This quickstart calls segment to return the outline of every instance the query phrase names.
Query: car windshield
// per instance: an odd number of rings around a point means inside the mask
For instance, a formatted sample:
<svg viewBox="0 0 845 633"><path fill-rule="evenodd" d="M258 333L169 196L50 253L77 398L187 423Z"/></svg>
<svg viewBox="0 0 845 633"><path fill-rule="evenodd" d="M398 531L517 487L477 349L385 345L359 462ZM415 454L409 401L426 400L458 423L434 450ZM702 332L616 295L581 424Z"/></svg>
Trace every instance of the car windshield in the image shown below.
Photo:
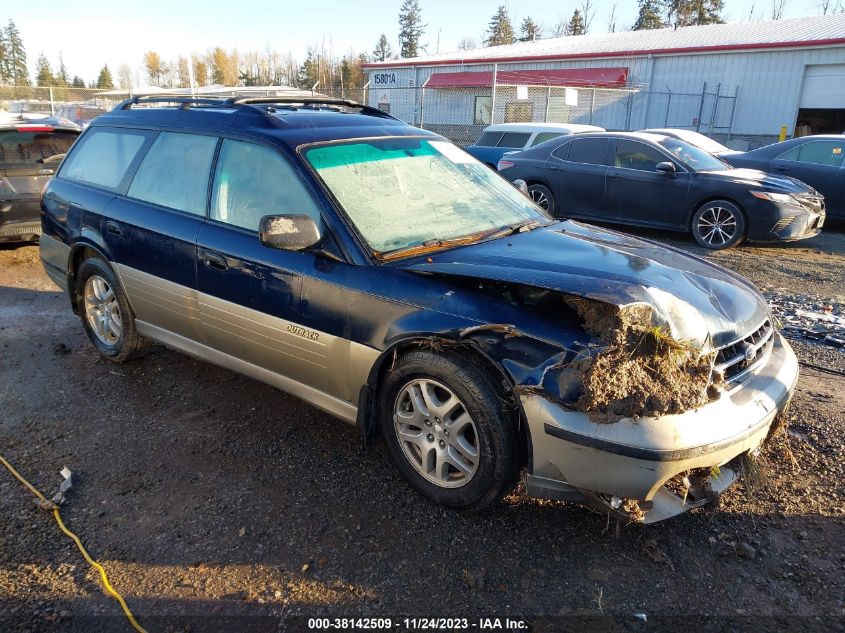
<svg viewBox="0 0 845 633"><path fill-rule="evenodd" d="M694 171L718 171L729 169L728 165L703 149L692 145L680 139L672 138L666 138L657 142L661 146Z"/></svg>
<svg viewBox="0 0 845 633"><path fill-rule="evenodd" d="M388 258L401 252L441 247L445 241L467 243L495 235L499 230L552 222L551 218L514 187L487 167L447 141L406 137L388 137L313 146L305 151L305 157L340 204L351 222L377 257Z"/></svg>

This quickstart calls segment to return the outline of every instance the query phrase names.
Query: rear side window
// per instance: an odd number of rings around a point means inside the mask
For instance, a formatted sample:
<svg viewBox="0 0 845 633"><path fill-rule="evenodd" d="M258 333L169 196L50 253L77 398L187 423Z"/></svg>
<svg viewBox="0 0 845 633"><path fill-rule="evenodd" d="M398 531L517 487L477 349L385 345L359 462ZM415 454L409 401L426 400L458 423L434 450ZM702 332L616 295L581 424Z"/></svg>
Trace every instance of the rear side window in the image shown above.
<svg viewBox="0 0 845 633"><path fill-rule="evenodd" d="M561 133L553 132L538 133L532 144L532 147L553 139L557 138L562 135Z"/></svg>
<svg viewBox="0 0 845 633"><path fill-rule="evenodd" d="M643 171L655 171L658 164L669 160L663 154L651 147L643 143L626 139L619 139L617 142L614 160L614 165L619 168L631 169Z"/></svg>
<svg viewBox="0 0 845 633"><path fill-rule="evenodd" d="M504 133L497 146L499 147L514 148L523 148L528 141L531 133L520 133L510 132L508 133Z"/></svg>
<svg viewBox="0 0 845 633"><path fill-rule="evenodd" d="M476 146L492 147L496 146L496 145L501 138L503 134L502 132L494 132L484 132L479 138L476 143Z"/></svg>
<svg viewBox="0 0 845 633"><path fill-rule="evenodd" d="M801 145L788 151L777 158L783 160L798 161L804 163L809 163L836 167L840 167L843 163L843 150L845 150L845 143L837 141L813 141Z"/></svg>
<svg viewBox="0 0 845 633"><path fill-rule="evenodd" d="M607 139L603 138L584 138L575 140L571 143L567 160L573 162L592 164L599 165L604 165L604 161L607 144Z"/></svg>
<svg viewBox="0 0 845 633"><path fill-rule="evenodd" d="M130 197L167 207L199 215L205 214L210 169L218 137L190 134L163 132L155 140L141 163L128 191Z"/></svg>
<svg viewBox="0 0 845 633"><path fill-rule="evenodd" d="M8 169L33 166L38 165L41 160L60 154L66 153L77 138L78 134L64 131L24 131L15 130L0 132L0 169Z"/></svg>
<svg viewBox="0 0 845 633"><path fill-rule="evenodd" d="M78 145L64 161L60 173L60 177L112 189L117 189L129 168L150 134L142 131L119 131L94 129L85 134Z"/></svg>
<svg viewBox="0 0 845 633"><path fill-rule="evenodd" d="M319 208L294 169L278 152L265 146L253 143L226 139L223 143L217 164L212 196L211 217L216 220L251 230L257 231L261 217L266 215L289 214L303 214L311 216L319 225L321 221Z"/></svg>

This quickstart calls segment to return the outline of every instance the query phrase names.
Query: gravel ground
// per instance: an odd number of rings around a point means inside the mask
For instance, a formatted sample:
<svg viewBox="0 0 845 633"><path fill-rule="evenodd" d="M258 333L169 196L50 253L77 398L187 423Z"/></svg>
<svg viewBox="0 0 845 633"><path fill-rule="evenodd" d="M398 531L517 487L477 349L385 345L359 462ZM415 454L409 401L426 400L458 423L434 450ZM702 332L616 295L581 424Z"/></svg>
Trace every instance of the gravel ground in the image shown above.
<svg viewBox="0 0 845 633"><path fill-rule="evenodd" d="M354 429L270 387L160 347L143 359L121 366L99 360L61 294L42 273L35 247L0 247L0 445L3 455L45 494L56 490L65 463L74 471L76 481L61 515L103 565L143 625L151 631L284 630L308 627L302 616L419 617L444 616L477 618L519 616L531 621L535 630L810 630L845 629L845 493L844 489L845 377L804 367L793 403L789 434L770 444L763 455L766 483L753 491L739 483L725 495L719 511L698 510L655 526L619 525L576 505L527 499L515 493L487 514L466 516L443 510L421 499L398 477L379 441L366 448ZM61 535L48 513L36 508L29 493L0 468L0 631L126 631L131 629L70 540ZM747 246L713 255L671 236L647 234L706 256L743 274L768 291L786 290L844 299L845 234L829 232L808 242L770 247ZM845 371L845 351L798 341L794 347L803 363Z"/></svg>

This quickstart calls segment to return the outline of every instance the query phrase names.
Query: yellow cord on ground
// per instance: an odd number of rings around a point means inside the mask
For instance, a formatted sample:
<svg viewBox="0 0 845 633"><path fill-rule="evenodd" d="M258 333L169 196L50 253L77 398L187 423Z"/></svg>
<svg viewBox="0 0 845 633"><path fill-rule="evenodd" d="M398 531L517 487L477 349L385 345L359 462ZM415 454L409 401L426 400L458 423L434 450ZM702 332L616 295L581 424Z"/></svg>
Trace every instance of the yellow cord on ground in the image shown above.
<svg viewBox="0 0 845 633"><path fill-rule="evenodd" d="M140 633L148 632L138 623L121 595L111 586L104 568L89 555L79 538L65 526L60 516L59 510L56 506L53 510L53 515L61 531L73 540L87 562L99 572L106 593L118 601L125 615L134 629ZM40 492L18 473L19 472L0 455L0 461L12 474L22 484L41 501L47 503L48 501Z"/></svg>

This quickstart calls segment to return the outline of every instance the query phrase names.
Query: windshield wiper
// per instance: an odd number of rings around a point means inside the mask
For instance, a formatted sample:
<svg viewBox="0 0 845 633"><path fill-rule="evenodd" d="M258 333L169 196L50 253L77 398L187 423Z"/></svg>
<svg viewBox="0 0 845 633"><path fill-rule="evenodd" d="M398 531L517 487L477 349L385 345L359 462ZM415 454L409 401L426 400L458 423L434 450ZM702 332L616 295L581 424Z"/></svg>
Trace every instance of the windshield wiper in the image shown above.
<svg viewBox="0 0 845 633"><path fill-rule="evenodd" d="M481 231L462 236L445 239L439 238L433 238L393 250L373 253L378 259L387 260L414 254L420 254L455 245L465 245L488 239L493 239L510 235L519 232L526 232L543 225L542 221L534 220L526 220L518 223Z"/></svg>

